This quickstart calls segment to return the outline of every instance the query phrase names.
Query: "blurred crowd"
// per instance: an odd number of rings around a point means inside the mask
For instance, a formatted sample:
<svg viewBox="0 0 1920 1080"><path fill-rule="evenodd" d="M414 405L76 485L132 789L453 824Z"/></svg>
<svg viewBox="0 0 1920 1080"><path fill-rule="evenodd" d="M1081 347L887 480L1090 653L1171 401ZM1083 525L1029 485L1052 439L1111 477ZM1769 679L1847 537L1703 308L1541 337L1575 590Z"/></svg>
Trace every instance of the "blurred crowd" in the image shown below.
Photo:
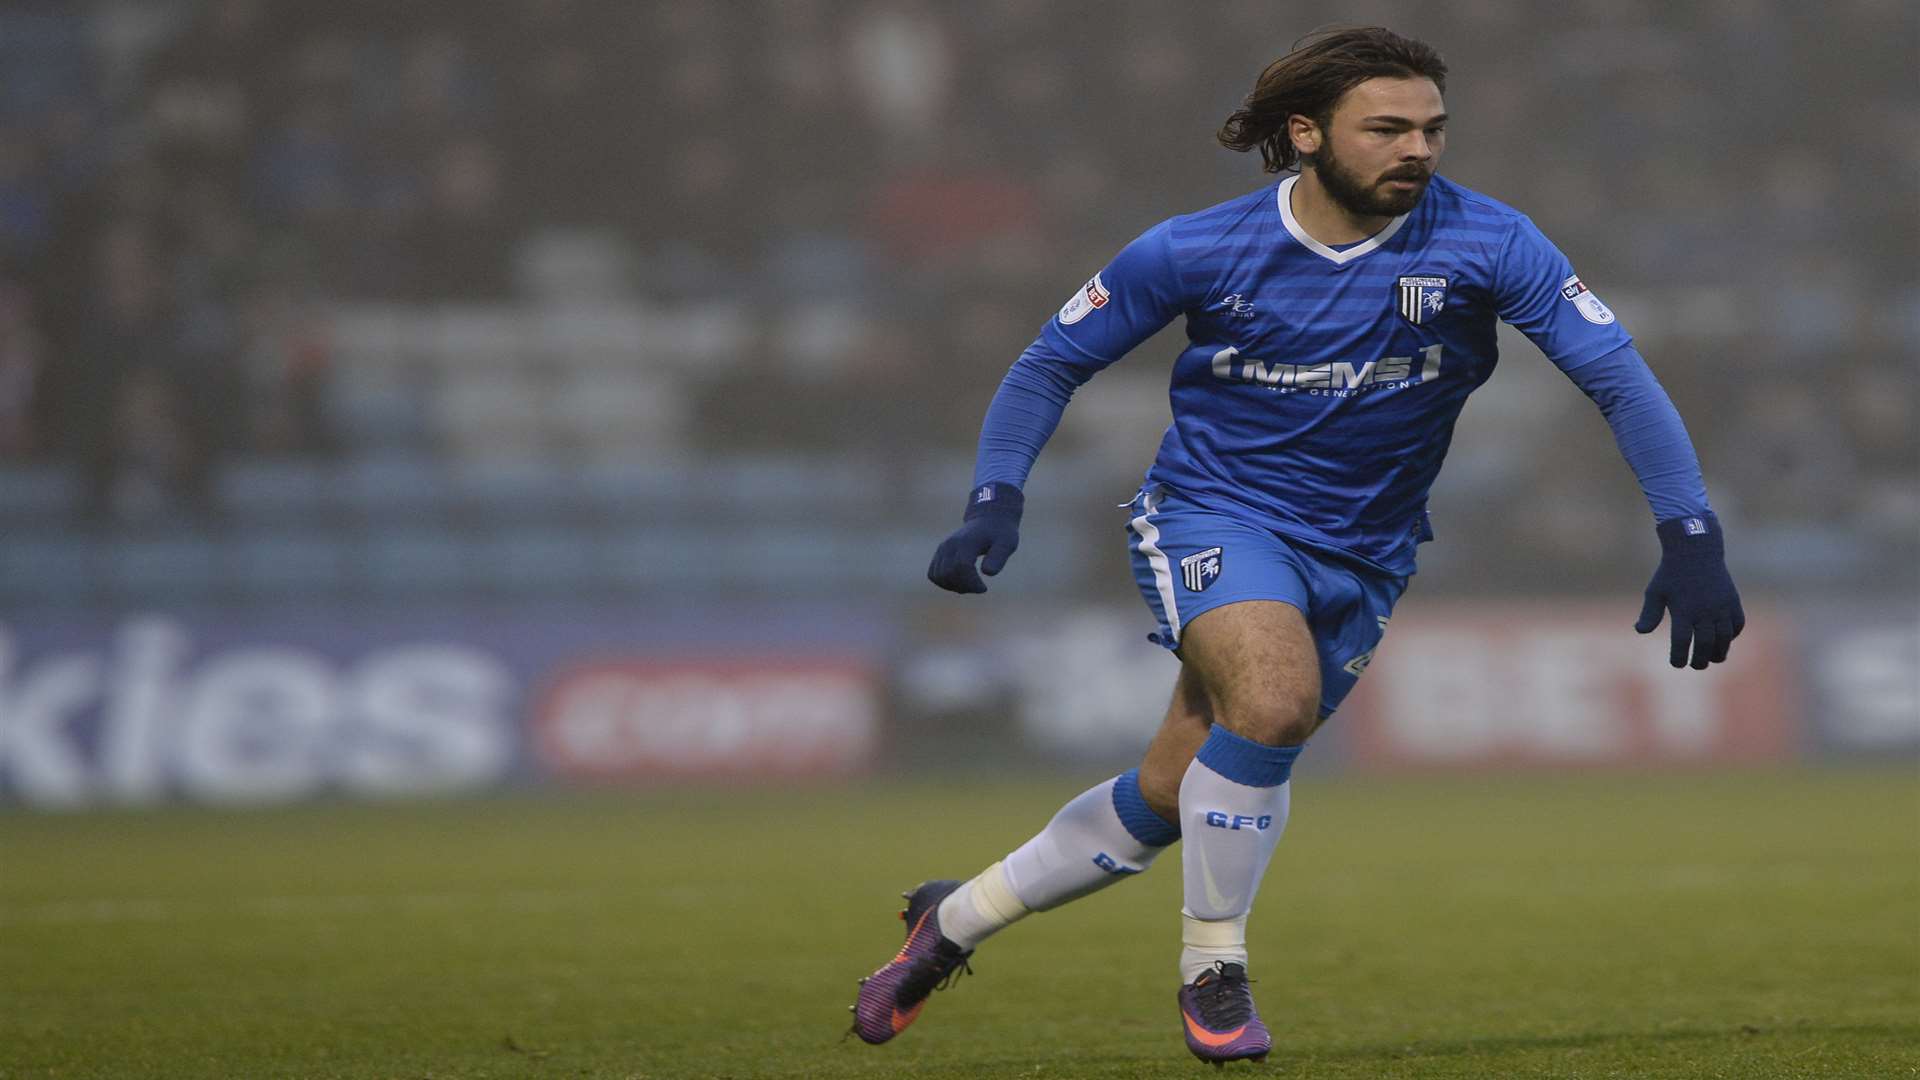
<svg viewBox="0 0 1920 1080"><path fill-rule="evenodd" d="M326 409L337 360L329 314L351 304L535 304L553 285L535 254L582 234L613 254L604 300L666 305L728 299L745 312L740 377L692 386L688 451L891 454L901 445L966 452L997 377L1069 291L1146 225L1263 183L1257 162L1215 147L1211 134L1263 66L1313 26L1364 16L1434 40L1452 64L1450 176L1529 211L1630 322L1692 426L1722 511L1772 538L1784 563L1814 544L1841 570L1920 522L1914 417L1920 309L1914 262L1920 114L1909 62L1920 16L1903 0L1727 0L1680 5L1634 0L1211 4L770 0L755 3L391 0L33 3L0 4L0 461L66 461L83 477L87 515L117 521L159 502L213 515L212 478L232 460L355 453ZM1621 487L1603 430L1579 456L1516 450L1480 484L1464 515L1502 519L1518 551L1604 549L1645 513ZM1539 403L1557 416L1587 406L1564 393ZM1135 357L1132 374L1160 379L1161 358ZM673 352L670 323L650 347Z"/></svg>

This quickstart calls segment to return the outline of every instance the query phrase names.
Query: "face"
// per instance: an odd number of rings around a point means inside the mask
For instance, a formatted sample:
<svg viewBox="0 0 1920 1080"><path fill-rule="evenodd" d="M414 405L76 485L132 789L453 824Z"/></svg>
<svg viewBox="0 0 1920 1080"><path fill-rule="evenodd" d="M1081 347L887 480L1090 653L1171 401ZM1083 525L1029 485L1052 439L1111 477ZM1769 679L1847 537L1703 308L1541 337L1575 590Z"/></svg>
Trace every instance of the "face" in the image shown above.
<svg viewBox="0 0 1920 1080"><path fill-rule="evenodd" d="M1339 101L1325 130L1302 115L1293 118L1290 128L1296 148L1312 159L1316 174L1331 199L1348 212L1361 217L1390 217L1410 212L1423 196L1444 147L1446 117L1440 91L1426 78L1374 78L1354 87Z"/></svg>

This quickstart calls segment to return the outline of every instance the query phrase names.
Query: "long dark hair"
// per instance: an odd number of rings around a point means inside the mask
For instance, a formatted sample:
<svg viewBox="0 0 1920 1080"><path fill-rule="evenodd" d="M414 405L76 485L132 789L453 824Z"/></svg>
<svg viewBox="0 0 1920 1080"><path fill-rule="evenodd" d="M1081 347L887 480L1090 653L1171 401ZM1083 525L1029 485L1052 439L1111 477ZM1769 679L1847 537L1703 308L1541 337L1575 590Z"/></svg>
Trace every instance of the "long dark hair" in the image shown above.
<svg viewBox="0 0 1920 1080"><path fill-rule="evenodd" d="M1288 132L1288 119L1295 114L1311 117L1325 130L1337 102L1348 90L1373 77L1426 77L1444 93L1447 67L1435 49L1382 27L1321 29L1295 43L1293 50L1266 68L1239 109L1230 115L1216 135L1221 144L1240 153L1259 148L1266 172L1277 172L1296 166L1299 157Z"/></svg>

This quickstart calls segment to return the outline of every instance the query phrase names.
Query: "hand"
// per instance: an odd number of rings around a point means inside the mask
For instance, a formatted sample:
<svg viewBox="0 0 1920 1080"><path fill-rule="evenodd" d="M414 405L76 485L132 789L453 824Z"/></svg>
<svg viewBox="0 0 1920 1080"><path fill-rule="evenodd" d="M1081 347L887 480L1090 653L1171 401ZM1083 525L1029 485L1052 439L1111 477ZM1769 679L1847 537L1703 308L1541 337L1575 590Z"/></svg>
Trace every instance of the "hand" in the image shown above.
<svg viewBox="0 0 1920 1080"><path fill-rule="evenodd" d="M1724 562L1723 536L1717 518L1711 514L1670 520L1656 526L1664 554L1647 588L1642 611L1634 629L1644 635L1658 628L1664 611L1670 611L1671 665L1676 668L1687 666L1691 644L1691 667L1698 671L1727 658L1731 643L1744 628L1745 620L1739 596Z"/></svg>
<svg viewBox="0 0 1920 1080"><path fill-rule="evenodd" d="M980 486L971 493L963 525L939 545L928 569L928 579L943 589L958 593L983 593L988 590L980 574L992 576L1000 572L1018 545L1018 526L1023 507L1023 496L1019 489L1009 484L995 482ZM975 567L976 560L981 560L977 572Z"/></svg>

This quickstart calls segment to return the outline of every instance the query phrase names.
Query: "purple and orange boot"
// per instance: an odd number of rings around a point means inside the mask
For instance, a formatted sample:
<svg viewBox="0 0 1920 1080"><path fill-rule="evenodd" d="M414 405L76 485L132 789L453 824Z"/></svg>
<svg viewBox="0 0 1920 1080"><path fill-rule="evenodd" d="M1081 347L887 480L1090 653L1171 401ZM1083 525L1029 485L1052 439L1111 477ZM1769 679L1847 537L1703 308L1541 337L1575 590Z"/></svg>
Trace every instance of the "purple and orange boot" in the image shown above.
<svg viewBox="0 0 1920 1080"><path fill-rule="evenodd" d="M1254 1005L1244 965L1232 962L1217 962L1213 968L1178 990L1178 1000L1188 1049L1201 1060L1221 1067L1227 1061L1247 1059L1261 1062L1271 1050L1272 1040Z"/></svg>
<svg viewBox="0 0 1920 1080"><path fill-rule="evenodd" d="M916 1019L929 995L936 989L944 988L961 974L971 972L966 960L973 954L942 936L938 913L940 903L963 883L955 879L926 882L901 895L909 903L900 916L908 926L905 943L889 962L861 981L856 1004L848 1008L855 1014L852 1032L869 1044L882 1044L901 1032Z"/></svg>

